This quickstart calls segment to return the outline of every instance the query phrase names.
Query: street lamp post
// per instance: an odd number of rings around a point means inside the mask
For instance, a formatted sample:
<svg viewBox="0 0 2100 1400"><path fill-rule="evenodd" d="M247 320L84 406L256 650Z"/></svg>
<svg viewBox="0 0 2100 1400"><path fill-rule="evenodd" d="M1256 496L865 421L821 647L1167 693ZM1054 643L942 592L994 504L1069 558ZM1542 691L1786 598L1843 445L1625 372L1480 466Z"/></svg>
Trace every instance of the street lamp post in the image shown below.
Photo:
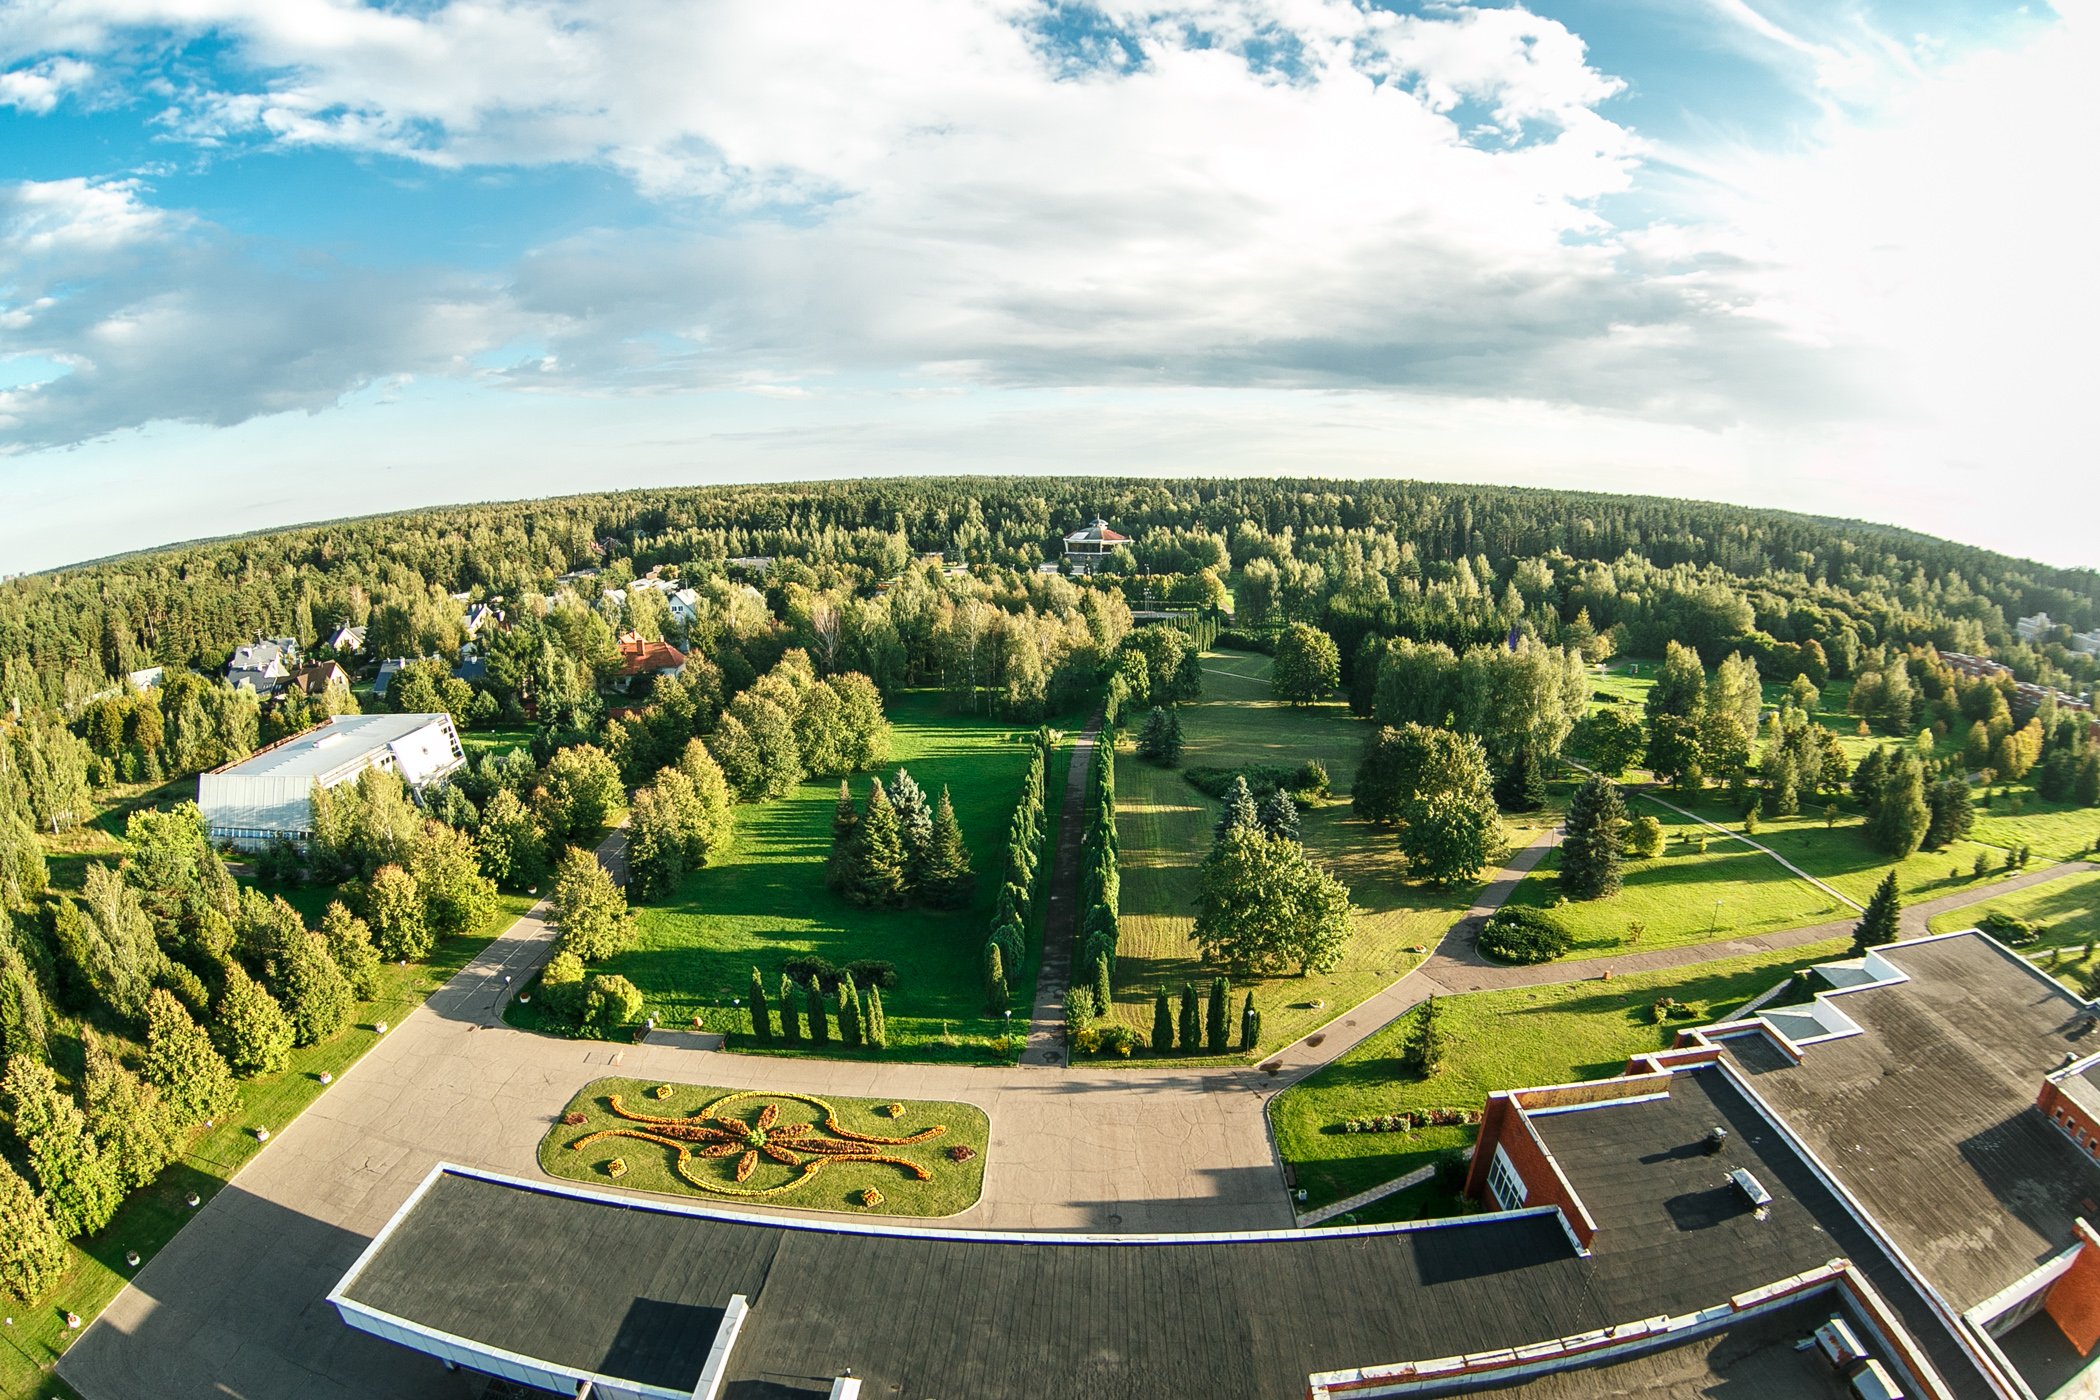
<svg viewBox="0 0 2100 1400"><path fill-rule="evenodd" d="M1718 919L1718 914L1724 900L1717 898L1715 902L1712 917L1710 920L1709 935L1716 930Z"/></svg>

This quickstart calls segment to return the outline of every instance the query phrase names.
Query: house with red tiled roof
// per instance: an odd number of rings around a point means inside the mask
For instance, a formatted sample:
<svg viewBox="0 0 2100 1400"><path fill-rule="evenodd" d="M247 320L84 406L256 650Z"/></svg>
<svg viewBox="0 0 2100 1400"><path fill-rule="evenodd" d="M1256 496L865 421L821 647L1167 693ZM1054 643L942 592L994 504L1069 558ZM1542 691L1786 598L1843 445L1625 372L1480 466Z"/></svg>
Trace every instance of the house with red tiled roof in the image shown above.
<svg viewBox="0 0 2100 1400"><path fill-rule="evenodd" d="M1104 519L1098 518L1085 527L1069 534L1064 538L1064 558L1074 574L1089 574L1117 549L1130 542L1128 537L1113 530Z"/></svg>
<svg viewBox="0 0 2100 1400"><path fill-rule="evenodd" d="M659 675L678 676L686 663L685 654L669 643L661 641L645 641L633 633L624 633L618 640L621 668L615 684L624 691L631 691L638 680L645 682Z"/></svg>

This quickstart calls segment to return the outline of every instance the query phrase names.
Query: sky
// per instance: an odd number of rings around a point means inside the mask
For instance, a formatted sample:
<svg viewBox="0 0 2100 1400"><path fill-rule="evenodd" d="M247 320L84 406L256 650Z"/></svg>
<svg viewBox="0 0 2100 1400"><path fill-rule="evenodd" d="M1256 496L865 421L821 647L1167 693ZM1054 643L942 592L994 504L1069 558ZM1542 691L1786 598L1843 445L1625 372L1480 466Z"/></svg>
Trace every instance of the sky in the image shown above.
<svg viewBox="0 0 2100 1400"><path fill-rule="evenodd" d="M2100 0L1544 0L1507 5L1350 0L797 0L395 0L0 0L0 575L184 539L397 508L644 485L923 473L1401 476L1700 497L1893 523L2062 565L2096 566L2093 215L2100 206Z"/></svg>

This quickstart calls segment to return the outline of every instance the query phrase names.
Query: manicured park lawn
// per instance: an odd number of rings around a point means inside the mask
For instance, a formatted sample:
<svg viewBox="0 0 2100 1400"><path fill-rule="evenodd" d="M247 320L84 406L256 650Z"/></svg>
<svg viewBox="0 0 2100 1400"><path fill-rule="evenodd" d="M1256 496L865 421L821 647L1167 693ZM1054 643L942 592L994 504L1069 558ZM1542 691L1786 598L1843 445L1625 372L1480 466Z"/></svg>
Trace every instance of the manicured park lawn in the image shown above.
<svg viewBox="0 0 2100 1400"><path fill-rule="evenodd" d="M2020 815L2012 815L2010 796L2001 796L1987 804L1979 803L1973 836L1979 841L2008 849L2030 846L2035 859L2070 860L2092 851L2096 840L2100 840L2100 808L2041 801L2029 784L2005 790L2020 801Z"/></svg>
<svg viewBox="0 0 2100 1400"><path fill-rule="evenodd" d="M754 965L761 971L769 997L775 995L785 958L815 953L840 966L861 958L893 962L900 985L883 993L892 1059L1010 1059L1023 1036L986 1015L981 956L1004 854L1006 829L1028 761L1033 730L943 711L933 695L911 695L892 707L892 760L879 771L886 782L902 764L934 800L947 785L979 878L975 900L962 911L859 909L824 886L837 779L806 781L784 799L738 807L735 839L706 867L693 873L664 902L639 908L637 945L592 969L627 976L643 993L646 1012L665 1024L686 1025L699 1014L708 1029L731 1032L734 1049L749 1050L749 1015L743 1004ZM1027 1017L1039 954L1040 936L1032 942L1029 964L1010 980L1017 1020ZM1046 804L1054 815L1062 801L1068 750L1060 749L1047 774ZM869 778L854 779L855 798L864 800ZM813 1054L774 1045L769 1054ZM512 1019L531 1025L529 1005ZM829 1054L872 1053L843 1051L834 1038Z"/></svg>
<svg viewBox="0 0 2100 1400"><path fill-rule="evenodd" d="M32 1307L13 1308L15 1322L0 1345L0 1395L11 1397L69 1397L74 1393L48 1371L68 1338L62 1319L69 1310L89 1322L115 1297L133 1272L123 1259L133 1249L148 1261L193 1215L185 1200L191 1192L207 1202L263 1145L253 1131L262 1126L278 1132L328 1089L318 1079L323 1072L339 1077L377 1042L376 1023L398 1024L515 919L530 901L507 895L498 916L472 936L444 940L428 964L382 967L385 984L377 998L359 1005L351 1026L327 1043L294 1051L285 1071L241 1082L239 1106L232 1117L213 1128L198 1129L183 1156L151 1186L130 1196L101 1234L68 1244L69 1262L59 1284Z"/></svg>
<svg viewBox="0 0 2100 1400"><path fill-rule="evenodd" d="M1238 653L1206 654L1203 699L1180 708L1185 744L1181 767L1262 764L1291 768L1317 758L1329 771L1333 792L1325 805L1303 809L1300 826L1306 851L1351 887L1357 933L1340 967L1331 973L1234 980L1234 1008L1250 989L1263 1018L1261 1052L1290 1043L1412 970L1424 954L1469 907L1478 884L1445 891L1408 882L1391 832L1356 819L1346 801L1367 726L1338 702L1296 709L1269 700L1268 657ZM1116 978L1117 1017L1149 1041L1155 992L1162 984L1176 993L1186 981L1204 986L1219 970L1204 963L1191 941L1200 862L1209 848L1219 805L1192 786L1178 769L1163 769L1138 759L1126 743L1117 768L1121 888L1120 948ZM1161 1060L1141 1050L1131 1063L1158 1064Z"/></svg>
<svg viewBox="0 0 2100 1400"><path fill-rule="evenodd" d="M981 1192L990 1124L982 1110L966 1104L912 1100L894 1104L879 1100L739 1091L608 1077L581 1089L540 1144L539 1164L551 1175L596 1186L614 1185L731 1206L754 1203L874 1215L947 1216L973 1206ZM680 1172L680 1147L633 1137L591 1137L602 1132L662 1132L613 1112L613 1097L628 1114L687 1120L708 1112L720 1143L732 1151L718 1158L701 1156L708 1143L693 1144ZM798 1140L835 1144L845 1140L827 1125L877 1139L921 1138L916 1142L868 1144L858 1150L905 1160L918 1170L892 1162L825 1160L824 1153L797 1149ZM738 1182L735 1174L762 1118L772 1145L796 1158L793 1167L757 1153L746 1181ZM871 1187L881 1198L871 1205L861 1195ZM565 1121L580 1113L582 1124Z"/></svg>
<svg viewBox="0 0 2100 1400"><path fill-rule="evenodd" d="M2100 873L2087 872L2031 885L1985 901L1935 916L1928 925L1934 933L1953 932L1977 927L1984 914L1998 912L2040 923L2046 927L2037 943L2019 951L2031 955L2050 948L2080 947L2100 937Z"/></svg>
<svg viewBox="0 0 2100 1400"><path fill-rule="evenodd" d="M1663 824L1666 835L1663 855L1649 860L1626 860L1621 893L1606 899L1568 902L1552 911L1576 940L1569 959L1597 957L1795 927L1839 917L1851 912L1819 888L1796 877L1764 853L1711 832L1690 819L1635 796L1628 801L1629 815L1654 814ZM1539 907L1552 907L1560 896L1557 848L1519 884L1509 903ZM1705 851L1680 837L1704 832L1708 835Z"/></svg>
<svg viewBox="0 0 2100 1400"><path fill-rule="evenodd" d="M1899 888L1908 903L1975 888L1972 866L1978 854L1984 855L1993 872L1997 870L2005 852L1968 839L1937 850L1922 850L1896 864L1868 838L1864 820L1848 802L1840 803L1834 823L1827 823L1820 803L1803 803L1804 811L1794 817L1759 819L1757 831L1750 837L1863 905L1892 865L1897 871ZM1716 792L1690 802L1677 793L1664 793L1668 800L1694 811L1738 834L1743 829L1739 814L1729 810Z"/></svg>
<svg viewBox="0 0 2100 1400"><path fill-rule="evenodd" d="M1439 1003L1449 1050L1446 1066L1429 1081L1417 1080L1399 1065L1406 1017L1274 1099L1269 1110L1279 1151L1308 1195L1307 1205L1316 1207L1394 1179L1449 1152L1472 1144L1473 1126L1424 1128L1411 1133L1346 1134L1338 1126L1347 1119L1442 1108L1479 1111L1489 1091L1612 1077L1622 1072L1630 1055L1668 1046L1678 1030L1723 1018L1799 968L1843 953L1843 939L1827 943L1717 962L1708 966L1444 998ZM1688 1004L1695 1016L1658 1026L1649 1009L1664 994Z"/></svg>

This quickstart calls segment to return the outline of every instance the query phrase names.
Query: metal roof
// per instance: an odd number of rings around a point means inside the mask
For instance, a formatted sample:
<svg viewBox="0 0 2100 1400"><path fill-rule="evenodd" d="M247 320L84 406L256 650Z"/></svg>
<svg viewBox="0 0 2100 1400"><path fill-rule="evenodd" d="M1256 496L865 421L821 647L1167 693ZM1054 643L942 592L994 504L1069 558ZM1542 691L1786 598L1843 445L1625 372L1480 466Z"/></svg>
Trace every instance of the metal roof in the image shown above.
<svg viewBox="0 0 2100 1400"><path fill-rule="evenodd" d="M322 778L357 760L447 718L437 714L374 714L337 716L328 723L263 750L245 760L214 770L217 776Z"/></svg>

